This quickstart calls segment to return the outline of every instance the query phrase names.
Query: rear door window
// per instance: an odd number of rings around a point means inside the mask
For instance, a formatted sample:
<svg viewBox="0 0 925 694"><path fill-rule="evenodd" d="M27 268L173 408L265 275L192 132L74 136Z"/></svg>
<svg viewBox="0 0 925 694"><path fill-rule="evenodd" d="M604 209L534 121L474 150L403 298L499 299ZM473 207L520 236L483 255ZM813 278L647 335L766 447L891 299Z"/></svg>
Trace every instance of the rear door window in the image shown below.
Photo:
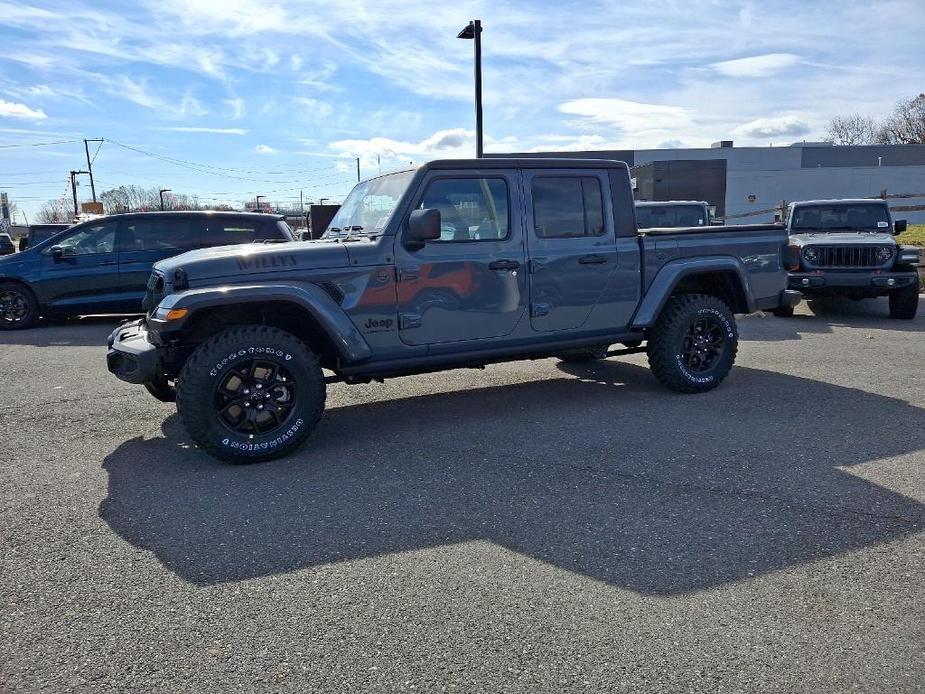
<svg viewBox="0 0 925 694"><path fill-rule="evenodd" d="M163 250L190 250L198 247L198 230L195 220L189 217L181 217L153 215L149 217L142 217L126 220L121 235L120 252Z"/></svg>
<svg viewBox="0 0 925 694"><path fill-rule="evenodd" d="M544 177L535 177L532 187L535 233L540 238L566 238L599 236L604 233L603 199L599 180L593 176L557 177Z"/></svg>
<svg viewBox="0 0 925 694"><path fill-rule="evenodd" d="M277 239L283 236L275 224L275 219L264 220L244 218L219 217L208 220L202 243L203 247L248 243L258 240L269 239Z"/></svg>

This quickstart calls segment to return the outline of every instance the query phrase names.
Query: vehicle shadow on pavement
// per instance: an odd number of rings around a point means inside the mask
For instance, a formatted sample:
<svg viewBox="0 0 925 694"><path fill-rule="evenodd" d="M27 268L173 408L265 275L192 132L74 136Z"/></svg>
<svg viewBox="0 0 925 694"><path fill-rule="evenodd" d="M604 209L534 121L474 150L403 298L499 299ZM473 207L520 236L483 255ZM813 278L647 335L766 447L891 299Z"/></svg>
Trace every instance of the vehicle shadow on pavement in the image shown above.
<svg viewBox="0 0 925 694"><path fill-rule="evenodd" d="M833 326L900 332L925 332L925 308L921 309L919 314L914 320L899 320L889 318L888 299L882 298L854 301L842 298L817 299L801 303L792 317L782 318L767 313L763 316L756 315L743 318L739 321L740 339L748 341L777 341L800 340L804 334L833 333Z"/></svg>
<svg viewBox="0 0 925 694"><path fill-rule="evenodd" d="M40 347L79 346L93 346L105 349L107 337L126 317L109 316L90 316L54 321L43 321L36 327L22 330L0 331L0 345L24 345Z"/></svg>
<svg viewBox="0 0 925 694"><path fill-rule="evenodd" d="M849 467L925 448L925 411L893 398L777 373L738 367L719 391L684 397L665 391L638 365L607 361L535 382L464 390L333 408L307 446L288 460L241 466L224 465L190 446L175 415L164 422L164 438L128 440L104 459L110 485L99 514L126 542L152 552L170 571L195 584L205 585L282 573L335 562L472 540L486 540L572 572L645 594L670 595L702 590L903 537L925 528L925 505L850 473Z"/></svg>

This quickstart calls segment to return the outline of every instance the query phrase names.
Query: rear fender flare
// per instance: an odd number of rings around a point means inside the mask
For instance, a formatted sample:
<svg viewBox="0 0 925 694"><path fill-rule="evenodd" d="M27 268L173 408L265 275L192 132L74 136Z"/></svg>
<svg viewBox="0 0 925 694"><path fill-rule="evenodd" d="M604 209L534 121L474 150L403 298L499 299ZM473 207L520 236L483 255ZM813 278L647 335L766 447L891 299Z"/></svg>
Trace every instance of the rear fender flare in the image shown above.
<svg viewBox="0 0 925 694"><path fill-rule="evenodd" d="M665 304L682 280L687 277L708 274L712 272L735 272L746 300L748 311L753 312L756 308L747 273L740 259L730 256L708 256L696 258L674 260L667 263L660 269L649 286L631 324L637 328L652 327Z"/></svg>

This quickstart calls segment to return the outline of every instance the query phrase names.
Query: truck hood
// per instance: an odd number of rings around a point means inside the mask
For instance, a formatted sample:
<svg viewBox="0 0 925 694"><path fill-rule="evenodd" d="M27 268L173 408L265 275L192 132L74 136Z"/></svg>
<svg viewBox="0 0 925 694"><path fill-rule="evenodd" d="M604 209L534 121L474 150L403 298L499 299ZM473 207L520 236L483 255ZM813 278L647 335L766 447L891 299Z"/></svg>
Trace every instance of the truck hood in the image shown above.
<svg viewBox="0 0 925 694"><path fill-rule="evenodd" d="M803 232L790 235L790 243L801 246L810 245L831 245L835 246L856 245L896 245L894 235L887 233L861 231L863 232Z"/></svg>
<svg viewBox="0 0 925 694"><path fill-rule="evenodd" d="M348 256L343 244L329 241L312 241L304 242L294 242L263 244L257 243L216 247L192 251L157 262L153 267L169 276L177 269L182 268L190 281L261 274L289 270L309 270L345 267L349 264Z"/></svg>

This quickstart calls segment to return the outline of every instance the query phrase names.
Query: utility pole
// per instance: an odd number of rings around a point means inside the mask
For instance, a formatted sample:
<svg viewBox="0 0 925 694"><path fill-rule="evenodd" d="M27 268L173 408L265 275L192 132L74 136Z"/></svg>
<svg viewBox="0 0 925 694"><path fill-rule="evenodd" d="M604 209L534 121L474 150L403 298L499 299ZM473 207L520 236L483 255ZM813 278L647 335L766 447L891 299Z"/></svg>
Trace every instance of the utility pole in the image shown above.
<svg viewBox="0 0 925 694"><path fill-rule="evenodd" d="M304 214L303 190L300 190L300 212Z"/></svg>
<svg viewBox="0 0 925 694"><path fill-rule="evenodd" d="M76 183L76 176L82 174L88 174L88 171L78 171L72 170L70 173L70 180L72 191L72 197L73 201L74 213L75 217L79 215L79 211L77 198Z"/></svg>
<svg viewBox="0 0 925 694"><path fill-rule="evenodd" d="M358 183L359 183L361 179L360 168L360 159L358 156L356 160L357 170L357 179Z"/></svg>
<svg viewBox="0 0 925 694"><path fill-rule="evenodd" d="M85 149L90 180L92 199L95 204L97 201L95 190L95 184L92 171L92 164L89 153L88 142L90 141L102 143L104 140L100 138L96 139L84 139Z"/></svg>
<svg viewBox="0 0 925 694"><path fill-rule="evenodd" d="M172 189L159 189L160 205L160 211L164 211L165 207L164 194L166 192L172 192Z"/></svg>
<svg viewBox="0 0 925 694"><path fill-rule="evenodd" d="M381 174L381 159L379 154L377 154L377 160L378 174L382 175Z"/></svg>

